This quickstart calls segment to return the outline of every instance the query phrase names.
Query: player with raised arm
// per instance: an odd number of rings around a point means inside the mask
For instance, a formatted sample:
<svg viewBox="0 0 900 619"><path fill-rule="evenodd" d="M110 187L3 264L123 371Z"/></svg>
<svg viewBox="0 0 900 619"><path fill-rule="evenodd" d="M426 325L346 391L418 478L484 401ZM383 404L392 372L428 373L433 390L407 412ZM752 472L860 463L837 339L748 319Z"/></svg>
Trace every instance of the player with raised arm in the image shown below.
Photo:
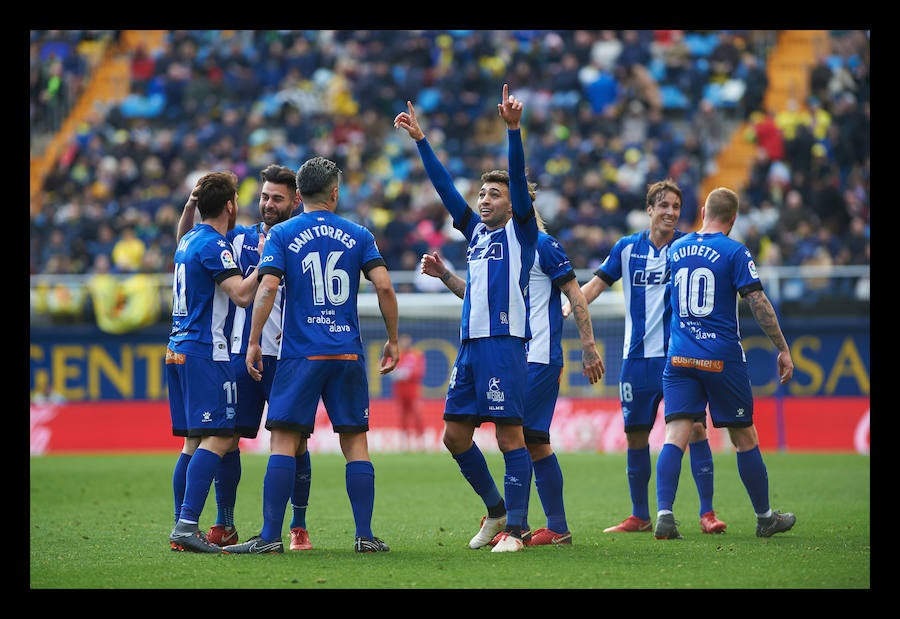
<svg viewBox="0 0 900 619"><path fill-rule="evenodd" d="M530 306L529 320L533 338L527 343L528 382L527 405L524 413L523 430L526 446L532 459L534 480L546 519L546 526L530 532L527 503L522 528L524 546L572 544L572 535L568 526L563 497L563 473L550 443L550 428L559 392L564 359L562 340L564 321L562 314L562 296L564 292L574 310L582 347L582 372L593 385L602 379L605 368L596 346L591 319L574 271L562 245L545 231L539 212L535 210L539 228L538 244L529 282ZM462 298L465 291L465 281L447 269L437 251L422 256L421 272L439 278L453 293ZM503 534L499 532L491 542L494 547ZM530 189L532 201L536 195L534 189Z"/></svg>
<svg viewBox="0 0 900 619"><path fill-rule="evenodd" d="M673 241L685 233L677 229L682 204L682 192L674 181L667 179L649 184L646 196L646 211L649 217L649 228L619 239L591 279L581 287L587 302L592 302L617 281L622 281L625 310L625 332L619 390L627 446L626 471L633 513L620 523L604 529L605 533L651 532L649 489L652 469L649 439L663 397L662 374L666 359L671 311L668 301L667 255ZM713 458L706 431L706 417L702 414L693 424L689 441L691 469L699 495L699 520L702 533L723 533L728 525L717 518L713 508L714 478ZM565 303L562 314L568 316L572 307Z"/></svg>
<svg viewBox="0 0 900 619"><path fill-rule="evenodd" d="M473 212L455 186L449 172L437 158L420 127L411 101L394 119L394 127L405 130L415 142L427 174L457 228L468 239L466 288L464 293L460 332L460 346L450 377L444 412L443 443L459 466L462 475L481 498L487 510L478 533L468 543L473 550L488 545L498 533L505 533L491 552L514 552L523 549L522 530L532 478L532 464L522 429L528 373L525 343L532 337L528 321L528 276L534 261L538 231L526 176L520 125L524 104L508 92L508 85L504 83L498 111L507 126L509 169L482 173L477 209ZM486 422L494 422L496 440L505 462L504 495L499 492L484 457L473 439L475 428Z"/></svg>
<svg viewBox="0 0 900 619"><path fill-rule="evenodd" d="M756 536L767 537L790 530L796 521L794 514L775 511L770 508L768 474L760 451L757 432L753 421L754 403L747 359L741 342L737 306L739 296L746 300L754 317L777 350L777 368L780 384L791 381L794 367L789 348L772 305L765 293L750 251L741 243L728 237L738 213L739 199L734 191L720 186L710 192L702 209L702 228L673 242L668 255L671 295L671 337L663 378L666 431L665 442L657 459L657 520L654 533L657 539L681 539L673 511L683 455L690 436L693 422L708 409L714 427L725 427L736 450L737 468L757 518Z"/></svg>
<svg viewBox="0 0 900 619"><path fill-rule="evenodd" d="M370 230L335 214L339 199L342 172L333 161L317 156L304 163L295 175L304 213L274 226L269 232L258 272L260 283L254 302L246 362L249 373L257 381L269 370L264 366L260 338L284 278L283 338L269 400L266 428L271 431L271 450L263 485L263 525L260 533L241 544L225 546L223 552L241 554L283 553L282 532L286 506L291 496L296 470L296 452L303 437L313 434L318 403L321 398L346 460L345 479L355 524L355 551L359 553L389 551L389 546L373 534L371 524L374 506L375 477L366 439L369 428L369 393L364 348L359 326L358 299L361 275L373 284L387 333L380 365L381 375L391 372L399 361L397 298L386 266Z"/></svg>
<svg viewBox="0 0 900 619"><path fill-rule="evenodd" d="M188 201L196 205L201 221L180 238L174 257L172 325L166 353L166 375L173 435L184 437L184 444L173 473L173 489L175 504L175 526L169 537L172 550L205 553L220 553L222 548L209 542L198 523L219 463L232 444L235 426L236 382L231 364L225 327L230 302L244 308L252 302L259 283L253 278L245 279L234 258L232 245L225 236L235 225L238 207L237 176L231 172L210 172L199 179Z"/></svg>

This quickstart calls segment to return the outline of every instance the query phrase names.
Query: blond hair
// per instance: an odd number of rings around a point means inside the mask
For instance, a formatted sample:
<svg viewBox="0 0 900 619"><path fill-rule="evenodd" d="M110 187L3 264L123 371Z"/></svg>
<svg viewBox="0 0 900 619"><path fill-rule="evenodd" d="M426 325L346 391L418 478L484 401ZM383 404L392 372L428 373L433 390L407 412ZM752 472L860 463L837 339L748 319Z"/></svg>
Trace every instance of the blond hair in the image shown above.
<svg viewBox="0 0 900 619"><path fill-rule="evenodd" d="M736 216L739 206L739 196L732 190L725 187L717 187L708 194L705 204L705 217L713 221L725 222L729 222Z"/></svg>

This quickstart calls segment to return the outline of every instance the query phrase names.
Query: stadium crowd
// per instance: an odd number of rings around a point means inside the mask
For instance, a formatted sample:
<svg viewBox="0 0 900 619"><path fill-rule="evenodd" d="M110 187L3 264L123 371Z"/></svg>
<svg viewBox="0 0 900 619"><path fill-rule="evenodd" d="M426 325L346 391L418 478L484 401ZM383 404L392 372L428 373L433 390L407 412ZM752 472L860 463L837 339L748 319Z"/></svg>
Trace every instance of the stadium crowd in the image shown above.
<svg viewBox="0 0 900 619"><path fill-rule="evenodd" d="M30 270L31 274L152 273L170 270L180 207L196 178L208 170L230 169L239 175L242 217L255 219L260 170L272 162L295 168L315 154L331 158L346 172L339 213L371 228L391 270L416 270L422 253L436 248L457 268L465 262L465 241L453 226L412 150L388 122L410 100L427 115L430 141L455 178L478 178L483 170L505 167L501 124L491 121L495 90L504 82L529 106L526 139L530 178L540 185L537 204L551 233L565 243L575 269L597 268L619 237L644 225L644 196L648 183L672 177L684 191L681 226L693 230L702 177L715 168L715 157L739 121L750 121L746 138L757 146L747 186L740 189L742 212L734 231L764 264L869 264L869 31L829 31L829 43L809 72L809 97L782 110L762 109L767 80L764 66L776 36L775 31L585 30L436 31L336 30L172 31L161 50L140 49L131 54L132 92L123 103L95 113L79 130L45 179L40 206L31 211ZM118 31L31 31L31 133L57 130L66 110L83 88L89 66L81 52L84 41L102 40L116 46ZM709 85L740 84L740 99L732 104L711 97ZM460 191L473 202L478 188L461 182ZM676 105L667 97L674 89L684 100Z"/></svg>

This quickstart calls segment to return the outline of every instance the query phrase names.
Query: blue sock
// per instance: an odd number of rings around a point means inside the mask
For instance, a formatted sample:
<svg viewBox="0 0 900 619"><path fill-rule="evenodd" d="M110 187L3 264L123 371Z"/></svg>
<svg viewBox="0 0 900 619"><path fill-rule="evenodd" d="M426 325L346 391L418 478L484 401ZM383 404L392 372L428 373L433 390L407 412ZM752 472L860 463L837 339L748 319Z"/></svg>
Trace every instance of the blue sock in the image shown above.
<svg viewBox="0 0 900 619"><path fill-rule="evenodd" d="M737 452L737 466L740 477L747 491L756 514L765 514L770 508L767 468L762 458L758 444L754 449L744 452Z"/></svg>
<svg viewBox="0 0 900 619"><path fill-rule="evenodd" d="M526 519L527 494L531 492L532 471L533 465L530 454L525 446L504 453L505 468L504 481L504 491L507 513L507 528L511 525L520 525Z"/></svg>
<svg viewBox="0 0 900 619"><path fill-rule="evenodd" d="M217 510L215 523L234 528L234 511L237 489L241 476L241 467L240 450L238 449L224 455L217 469L214 482Z"/></svg>
<svg viewBox="0 0 900 619"><path fill-rule="evenodd" d="M186 482L184 499L179 517L180 520L190 523L197 523L204 507L218 466L221 460L219 455L203 448L198 448L190 459L186 472Z"/></svg>
<svg viewBox="0 0 900 619"><path fill-rule="evenodd" d="M708 439L689 443L690 464L691 469L698 491L700 516L713 510L714 478L713 458Z"/></svg>
<svg viewBox="0 0 900 619"><path fill-rule="evenodd" d="M311 484L311 464L309 452L307 451L296 459L296 468L293 491L291 496L292 514L292 519L290 524L290 528L306 528L306 515Z"/></svg>
<svg viewBox="0 0 900 619"><path fill-rule="evenodd" d="M646 521L650 519L649 504L649 484L651 476L651 459L649 445L640 449L627 449L626 460L626 471L632 505L632 515Z"/></svg>
<svg viewBox="0 0 900 619"><path fill-rule="evenodd" d="M563 476L556 454L553 453L549 456L533 462L535 484L547 519L547 527L557 533L569 532L565 513L563 497Z"/></svg>
<svg viewBox="0 0 900 619"><path fill-rule="evenodd" d="M658 510L672 510L677 490L681 470L683 451L676 445L666 442L662 447L657 460L657 504Z"/></svg>
<svg viewBox="0 0 900 619"><path fill-rule="evenodd" d="M269 542L281 539L286 507L290 497L295 473L295 457L291 456L272 454L269 458L264 478L263 495L263 525L260 535L264 541Z"/></svg>
<svg viewBox="0 0 900 619"><path fill-rule="evenodd" d="M459 466L460 471L475 491L482 499L487 508L494 507L503 501L502 497L489 470L485 459L477 444L473 444L469 450L453 456Z"/></svg>
<svg viewBox="0 0 900 619"><path fill-rule="evenodd" d="M371 523L374 508L375 486L374 465L369 461L358 460L348 462L345 469L346 483L346 490L351 504L356 530L355 536L373 538Z"/></svg>
<svg viewBox="0 0 900 619"><path fill-rule="evenodd" d="M186 483L187 468L192 456L181 451L176 462L173 473L174 514L176 524L178 520L184 500Z"/></svg>

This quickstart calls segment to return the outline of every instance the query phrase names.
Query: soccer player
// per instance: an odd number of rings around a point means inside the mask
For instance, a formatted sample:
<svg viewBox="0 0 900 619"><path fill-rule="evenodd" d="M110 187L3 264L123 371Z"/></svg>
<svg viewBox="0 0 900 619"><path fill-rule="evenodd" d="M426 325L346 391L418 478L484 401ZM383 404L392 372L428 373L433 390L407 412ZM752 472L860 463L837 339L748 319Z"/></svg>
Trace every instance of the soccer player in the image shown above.
<svg viewBox="0 0 900 619"><path fill-rule="evenodd" d="M482 174L477 209L475 213L455 187L448 171L437 158L420 127L411 101L394 119L394 127L405 130L415 142L426 172L455 224L469 242L467 253L467 272L460 331L460 346L450 377L444 412L443 443L459 466L463 476L481 498L487 510L478 533L468 543L473 550L488 545L498 533L504 533L491 552L514 552L523 549L522 530L532 474L532 464L522 430L527 380L526 342L532 337L528 321L528 277L535 258L538 230L527 183L520 124L524 104L508 92L508 85L504 83L498 111L508 127L509 170L495 170ZM497 442L505 461L504 496L499 492L482 453L473 439L475 428L486 422L494 422Z"/></svg>
<svg viewBox="0 0 900 619"><path fill-rule="evenodd" d="M401 357L396 368L391 375L392 379L391 391L399 413L401 431L404 437L407 449L411 450L420 447L424 437L424 430L421 407L421 397L422 383L425 373L425 357L423 353L412 346L412 336L408 333L402 333L399 338L400 353Z"/></svg>
<svg viewBox="0 0 900 619"><path fill-rule="evenodd" d="M373 284L388 336L380 363L380 374L387 374L395 368L399 359L397 299L385 262L369 229L336 215L342 172L334 162L319 156L306 161L296 173L296 184L303 206L303 213L273 227L267 237L258 272L260 283L254 302L246 361L247 369L256 381L262 380L264 373L272 370L264 365L260 340L284 277L283 338L269 400L266 428L271 431L271 451L263 484L263 525L260 533L241 544L225 546L223 552L245 554L283 553L282 530L286 506L292 492L296 471L296 453L302 440L313 433L318 402L322 400L334 431L338 433L345 460L346 488L355 521L355 551L359 553L389 551L389 546L373 534L371 526L375 492L375 476L367 445L369 395L364 348L359 328L358 297L361 274Z"/></svg>
<svg viewBox="0 0 900 619"><path fill-rule="evenodd" d="M652 471L649 438L663 394L662 377L669 335L671 309L668 303L666 258L672 242L685 233L677 229L682 203L682 192L674 181L667 179L649 185L646 197L646 210L650 220L649 229L619 239L609 255L581 289L589 304L621 278L623 284L625 308L625 333L619 389L627 445L626 470L632 506L632 514L617 525L606 528L603 532L650 532L649 485ZM723 533L727 525L717 518L713 506L713 459L707 436L705 415L692 425L689 441L691 468L700 498L700 525L702 533ZM563 308L564 315L569 316L571 308L567 303Z"/></svg>
<svg viewBox="0 0 900 619"><path fill-rule="evenodd" d="M523 431L525 442L533 463L533 477L548 524L531 533L527 518L527 502L522 527L523 544L529 546L572 544L572 536L567 523L563 495L563 473L551 445L549 432L560 388L560 381L564 361L562 343L564 320L562 313L562 293L566 295L574 311L582 345L582 372L593 385L602 379L605 368L596 346L591 319L574 271L562 245L546 232L539 212L535 210L539 231L537 251L529 280L531 340L527 344L528 375L527 406L524 412ZM421 269L423 273L440 279L456 295L463 299L465 291L465 280L446 269L438 251L422 256ZM491 542L494 547L503 534L499 532ZM530 193L533 202L536 193L531 188Z"/></svg>
<svg viewBox="0 0 900 619"><path fill-rule="evenodd" d="M681 539L673 511L683 454L696 420L706 414L707 405L714 427L726 427L736 451L737 469L757 517L756 536L767 537L790 530L796 521L794 514L774 511L770 508L767 470L760 452L757 432L753 422L754 405L748 365L741 341L737 308L738 294L746 300L754 317L777 350L777 367L780 383L785 384L792 379L794 366L789 349L773 307L764 291L751 253L743 244L728 237L738 213L739 199L734 191L720 186L710 192L702 209L702 228L673 242L668 253L668 266L670 273L671 337L663 378L666 431L665 441L657 461L657 520L654 533L657 539Z"/></svg>
<svg viewBox="0 0 900 619"><path fill-rule="evenodd" d="M214 481L217 509L216 523L207 532L207 540L220 546L236 544L239 540L233 521L237 489L241 476L240 437L256 438L271 389L281 340L281 320L282 300L279 294L262 334L263 365L270 370L259 383L250 377L245 362L252 304L246 308L235 307L232 320L231 341L231 359L237 382L236 424L233 444L218 467ZM273 225L289 219L300 203L296 188L295 172L286 166L271 164L261 171L260 178L262 182L259 199L259 213L261 221L249 226L237 226L226 235L234 247L236 261L245 277L255 277L260 257L259 244ZM311 481L311 465L305 436L297 453L297 472L292 497L291 550L312 550L305 520ZM194 219L194 209L189 200L179 222L178 239Z"/></svg>
<svg viewBox="0 0 900 619"><path fill-rule="evenodd" d="M236 380L230 361L225 323L229 310L229 300L244 308L253 301L258 285L254 278L245 278L234 259L232 246L225 236L235 225L238 207L237 176L230 172L210 172L199 179L188 201L196 204L201 220L180 239L174 257L172 326L166 353L166 375L173 435L184 437L184 445L172 475L175 504L175 526L169 537L172 550L219 554L221 547L211 543L199 529L198 523L219 463L232 444L235 425Z"/></svg>

